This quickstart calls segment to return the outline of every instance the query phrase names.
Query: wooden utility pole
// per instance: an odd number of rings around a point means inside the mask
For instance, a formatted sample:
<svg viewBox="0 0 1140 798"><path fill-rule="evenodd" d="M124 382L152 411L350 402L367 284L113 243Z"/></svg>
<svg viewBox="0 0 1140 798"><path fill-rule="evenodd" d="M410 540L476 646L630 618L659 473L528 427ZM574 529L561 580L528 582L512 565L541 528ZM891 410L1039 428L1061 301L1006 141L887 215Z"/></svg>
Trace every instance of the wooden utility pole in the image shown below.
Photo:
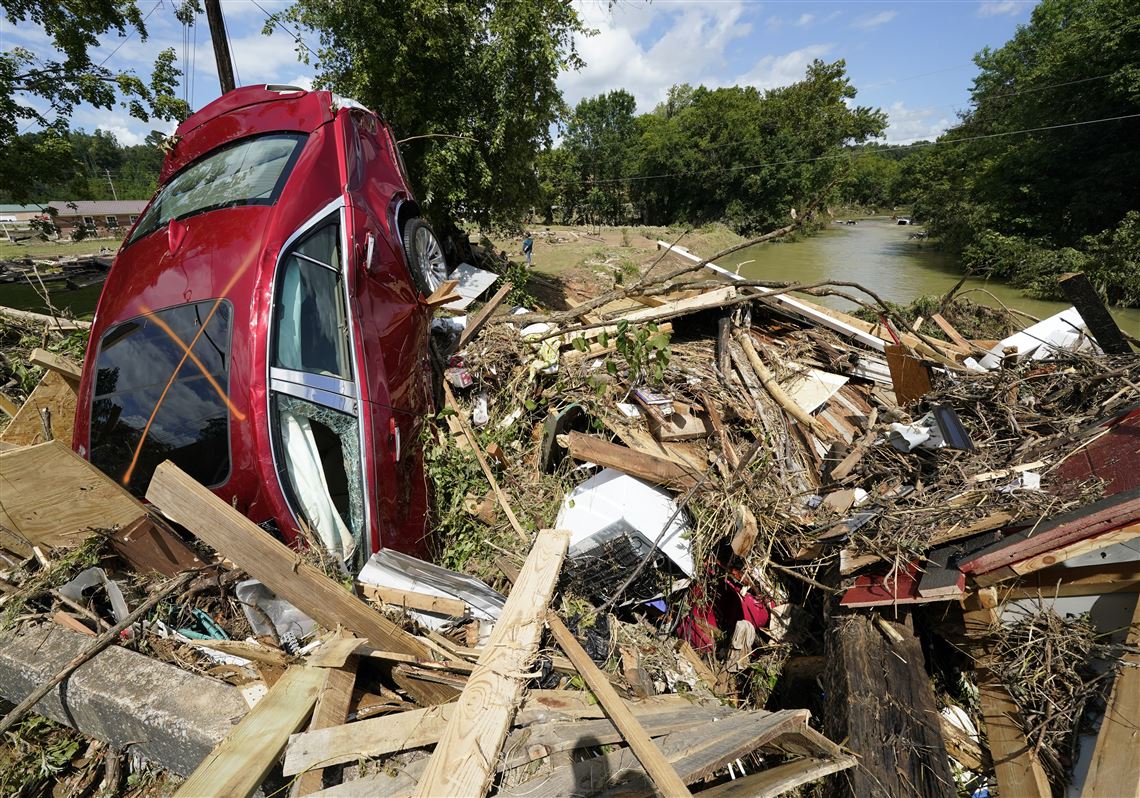
<svg viewBox="0 0 1140 798"><path fill-rule="evenodd" d="M233 90L235 86L233 70L226 31L219 0L204 0L205 8L218 71L221 90L223 94Z"/></svg>

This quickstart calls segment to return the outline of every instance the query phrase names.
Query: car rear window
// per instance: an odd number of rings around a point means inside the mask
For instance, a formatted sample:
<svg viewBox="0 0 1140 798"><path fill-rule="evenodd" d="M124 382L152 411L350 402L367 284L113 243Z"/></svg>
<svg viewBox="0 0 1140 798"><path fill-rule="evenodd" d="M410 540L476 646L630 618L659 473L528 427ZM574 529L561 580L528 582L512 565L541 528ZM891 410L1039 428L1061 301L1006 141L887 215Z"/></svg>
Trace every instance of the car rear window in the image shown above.
<svg viewBox="0 0 1140 798"><path fill-rule="evenodd" d="M168 308L114 326L102 338L96 364L96 381L93 394L90 451L91 462L136 495L143 496L156 467L168 458L200 482L211 487L226 481L230 470L229 437L230 406L228 396L232 308L228 301L212 300Z"/></svg>
<svg viewBox="0 0 1140 798"><path fill-rule="evenodd" d="M276 201L306 138L305 134L277 133L245 139L209 153L180 172L158 192L132 234L128 245L173 220L180 220L206 211L243 205L270 205Z"/></svg>

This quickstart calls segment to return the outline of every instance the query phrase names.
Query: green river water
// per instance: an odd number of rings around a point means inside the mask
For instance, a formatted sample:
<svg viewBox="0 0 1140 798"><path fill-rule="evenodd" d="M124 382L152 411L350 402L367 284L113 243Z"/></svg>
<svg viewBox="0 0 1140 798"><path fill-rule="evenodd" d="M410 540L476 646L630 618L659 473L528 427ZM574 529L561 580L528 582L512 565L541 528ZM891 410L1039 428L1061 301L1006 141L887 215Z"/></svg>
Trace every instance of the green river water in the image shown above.
<svg viewBox="0 0 1140 798"><path fill-rule="evenodd" d="M885 299L904 304L924 294L943 295L952 288L961 276L952 259L936 251L930 243L909 237L921 228L897 225L885 217L859 220L856 225L831 225L820 233L792 243L769 243L741 251L719 261L720 266L734 269L740 266L740 273L748 278L787 282L812 283L830 279L858 282ZM1033 300L1003 282L968 279L959 294L996 308L1003 304L1043 318L1066 308L1066 303ZM77 315L91 317L102 286L98 284L70 291L63 282L48 283L53 304L58 308L68 308ZM0 284L0 305L46 313L41 297L27 284ZM1112 314L1125 332L1140 338L1140 309L1115 309ZM825 296L820 302L846 311L854 307L846 299Z"/></svg>
<svg viewBox="0 0 1140 798"><path fill-rule="evenodd" d="M905 305L921 295L945 295L962 276L953 259L936 251L929 242L909 238L921 228L898 225L886 218L860 219L856 225L833 224L818 234L790 243L769 243L743 250L717 262L723 267L735 269L739 266L741 275L753 279L809 284L830 279L857 282L885 299ZM1040 318L1055 314L1069 306L1065 303L1041 301L1024 296L1021 291L1004 283L971 278L966 281L958 294L997 308L1004 304ZM1118 309L1111 311L1124 332L1140 338L1140 308ZM838 309L851 310L856 306L840 297L824 297L815 301Z"/></svg>

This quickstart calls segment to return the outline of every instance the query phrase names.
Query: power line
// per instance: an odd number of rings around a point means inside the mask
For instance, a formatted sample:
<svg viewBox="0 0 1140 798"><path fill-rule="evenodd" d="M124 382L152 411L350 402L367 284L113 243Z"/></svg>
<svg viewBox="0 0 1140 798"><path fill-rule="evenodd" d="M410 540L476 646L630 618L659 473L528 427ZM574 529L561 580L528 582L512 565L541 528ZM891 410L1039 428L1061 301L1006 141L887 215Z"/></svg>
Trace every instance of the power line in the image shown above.
<svg viewBox="0 0 1140 798"><path fill-rule="evenodd" d="M556 187L585 184L596 185L701 175L705 174L744 171L770 166L779 166L833 160L847 159L870 153L925 147L943 146L965 142L1089 125L1131 119L1140 117L1140 113L1091 120L1087 120L997 133L983 134L944 141L922 142L911 144L808 158L764 162L747 165L651 175L606 179L570 181L554 184Z"/></svg>
<svg viewBox="0 0 1140 798"><path fill-rule="evenodd" d="M293 38L295 42L300 44L312 55L319 60L319 56L301 37L298 33L289 29L273 15L271 14L255 0L250 1L264 14L269 21Z"/></svg>

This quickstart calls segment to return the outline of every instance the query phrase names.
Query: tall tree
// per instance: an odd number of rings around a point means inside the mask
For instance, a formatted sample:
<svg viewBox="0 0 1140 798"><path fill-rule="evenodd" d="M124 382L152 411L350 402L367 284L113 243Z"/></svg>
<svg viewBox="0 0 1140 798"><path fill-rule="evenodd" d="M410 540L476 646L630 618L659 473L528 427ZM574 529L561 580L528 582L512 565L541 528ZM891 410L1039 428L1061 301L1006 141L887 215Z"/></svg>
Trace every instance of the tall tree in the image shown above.
<svg viewBox="0 0 1140 798"><path fill-rule="evenodd" d="M172 47L161 52L147 81L130 71L111 69L93 60L91 51L100 45L100 37L110 33L120 36L137 34L144 41L147 34L143 17L135 0L0 0L0 5L9 24L36 25L55 47L55 57L42 58L23 47L12 47L0 52L0 181L17 201L25 199L37 173L66 165L70 156L65 134L73 107L83 102L107 110L119 103L133 116L145 122L152 117L165 120L181 120L190 112L186 103L174 96L180 72L174 65L175 55ZM41 127L43 135L31 138L18 136L22 127Z"/></svg>
<svg viewBox="0 0 1140 798"><path fill-rule="evenodd" d="M572 192L584 197L589 221L615 223L624 216L628 193L622 179L629 172L632 141L636 128L636 99L623 89L611 92L582 100L575 106L567 124L563 145L574 165L576 185L566 187Z"/></svg>
<svg viewBox="0 0 1140 798"><path fill-rule="evenodd" d="M437 134L462 138L419 138L400 147L420 199L438 223L460 214L482 221L516 221L537 197L536 159L564 105L556 81L560 71L581 66L572 38L583 29L571 0L468 0L300 0L283 14L290 22L319 32L318 83L353 98L382 113L401 139Z"/></svg>

